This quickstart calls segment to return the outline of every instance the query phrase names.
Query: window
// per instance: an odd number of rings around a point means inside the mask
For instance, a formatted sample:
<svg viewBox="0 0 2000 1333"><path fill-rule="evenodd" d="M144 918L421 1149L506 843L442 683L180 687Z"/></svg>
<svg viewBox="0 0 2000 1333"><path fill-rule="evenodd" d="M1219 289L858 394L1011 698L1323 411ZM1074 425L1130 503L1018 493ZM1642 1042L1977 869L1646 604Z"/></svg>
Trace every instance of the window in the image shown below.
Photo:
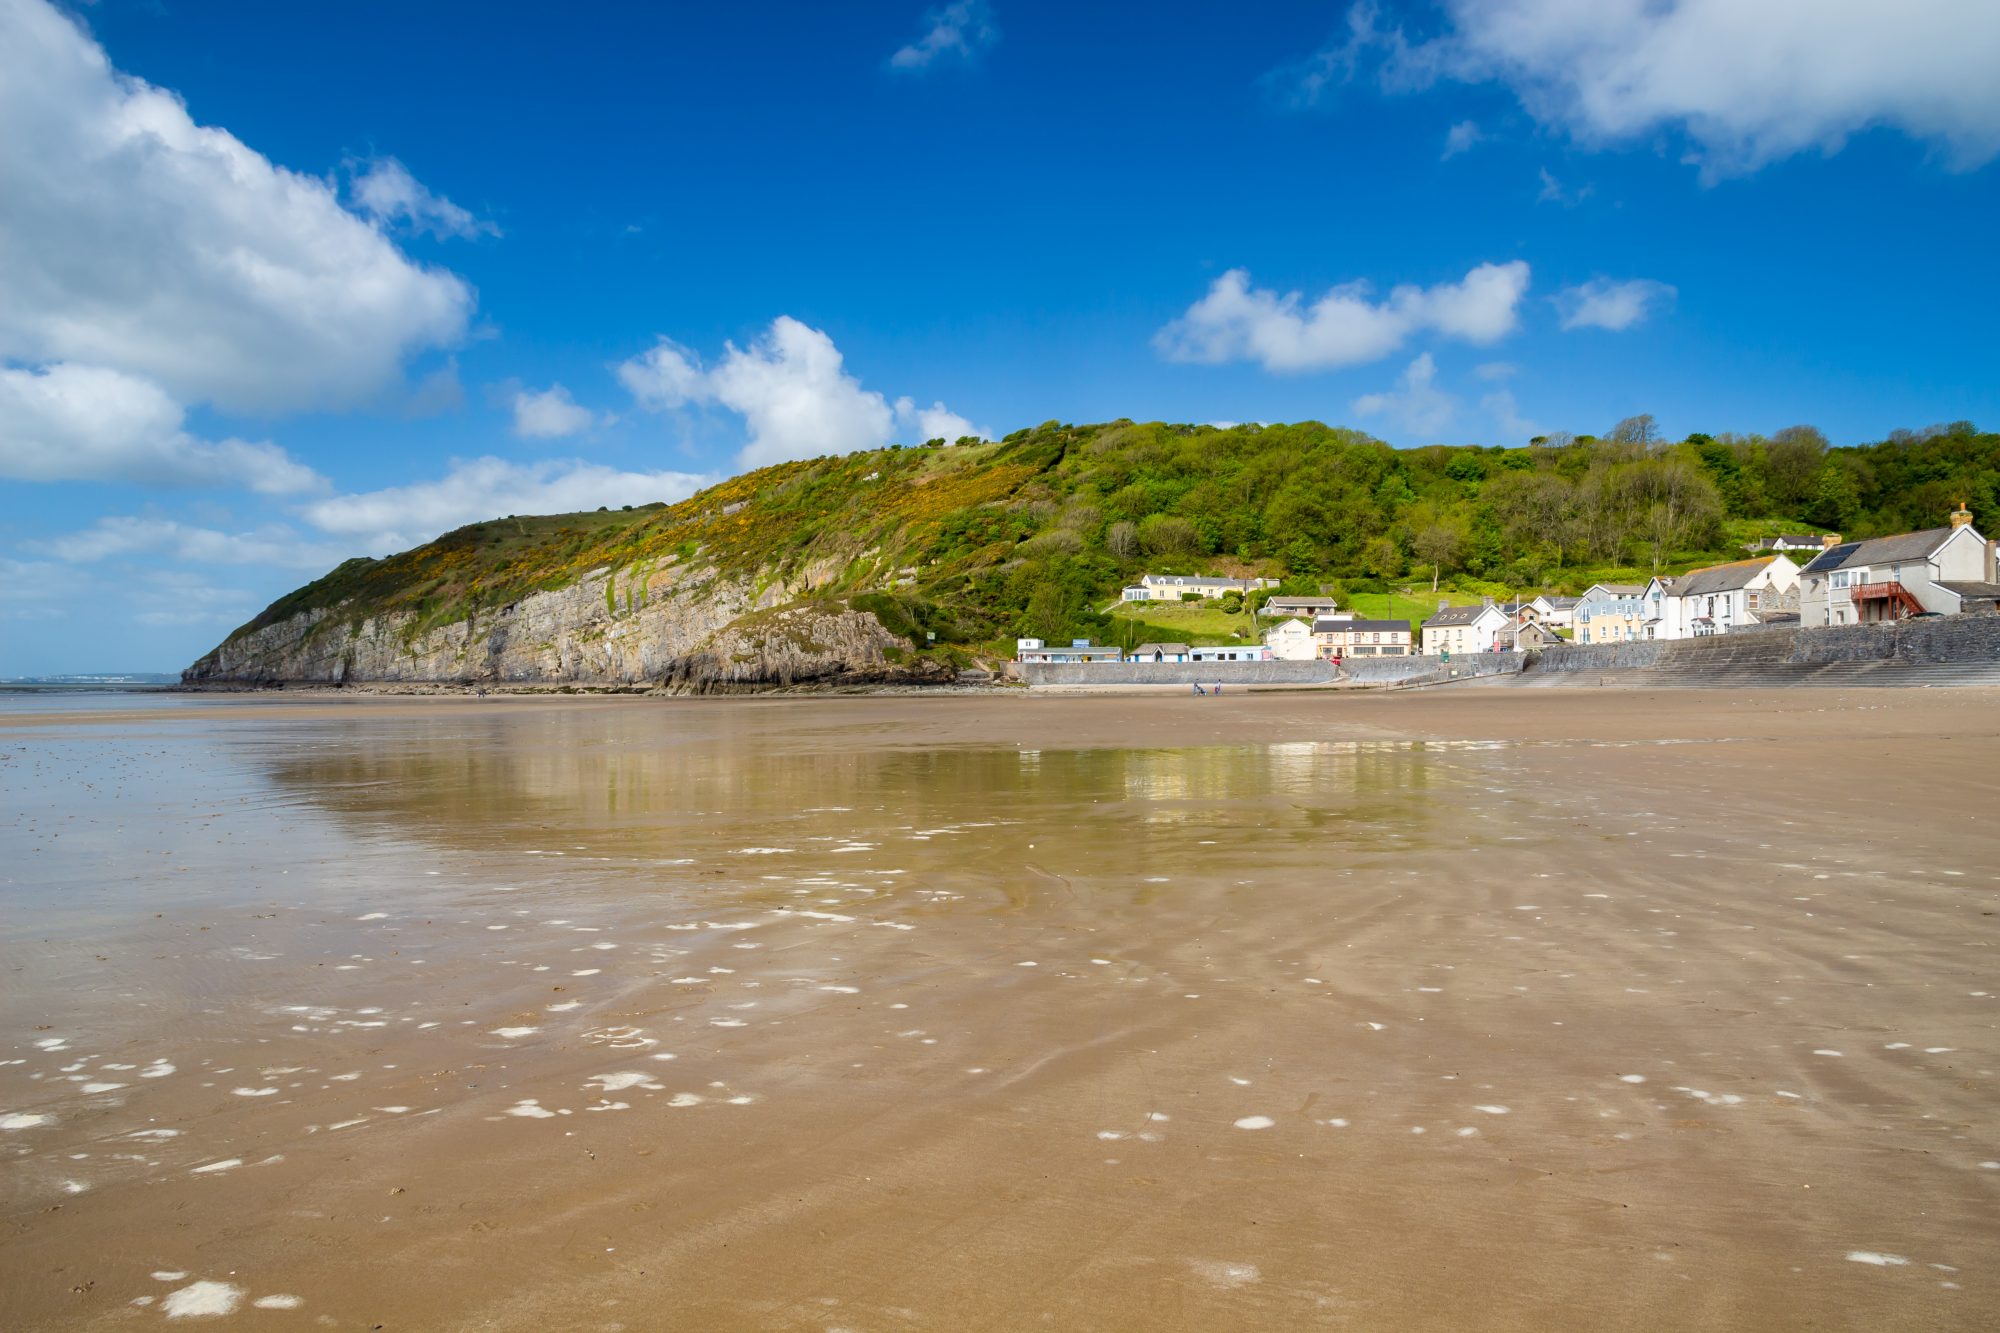
<svg viewBox="0 0 2000 1333"><path fill-rule="evenodd" d="M1833 571L1830 577L1830 588L1845 588L1850 586L1850 571Z"/></svg>

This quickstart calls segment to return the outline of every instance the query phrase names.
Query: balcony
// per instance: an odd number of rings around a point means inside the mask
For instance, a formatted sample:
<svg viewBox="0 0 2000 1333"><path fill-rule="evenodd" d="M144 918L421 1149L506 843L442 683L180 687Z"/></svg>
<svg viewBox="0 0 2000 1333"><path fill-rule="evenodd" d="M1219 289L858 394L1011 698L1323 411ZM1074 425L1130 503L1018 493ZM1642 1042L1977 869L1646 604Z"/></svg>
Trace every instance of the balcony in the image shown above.
<svg viewBox="0 0 2000 1333"><path fill-rule="evenodd" d="M1895 620L1922 613L1926 608L1899 580L1857 584L1850 589L1850 597L1857 604L1880 603L1875 616L1869 618L1865 604L1862 611L1863 619Z"/></svg>

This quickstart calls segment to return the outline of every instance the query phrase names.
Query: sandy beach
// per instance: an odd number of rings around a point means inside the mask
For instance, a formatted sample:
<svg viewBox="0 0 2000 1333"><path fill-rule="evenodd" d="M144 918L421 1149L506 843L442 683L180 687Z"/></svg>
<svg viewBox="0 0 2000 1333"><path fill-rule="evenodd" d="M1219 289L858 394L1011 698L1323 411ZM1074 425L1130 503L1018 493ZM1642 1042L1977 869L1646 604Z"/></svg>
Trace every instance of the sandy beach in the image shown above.
<svg viewBox="0 0 2000 1333"><path fill-rule="evenodd" d="M2000 692L1988 691L1543 691L789 699L182 697L0 707L0 1327L137 1328L163 1321L279 1329L1988 1329L2000 1322L2000 841L1992 829Z"/></svg>

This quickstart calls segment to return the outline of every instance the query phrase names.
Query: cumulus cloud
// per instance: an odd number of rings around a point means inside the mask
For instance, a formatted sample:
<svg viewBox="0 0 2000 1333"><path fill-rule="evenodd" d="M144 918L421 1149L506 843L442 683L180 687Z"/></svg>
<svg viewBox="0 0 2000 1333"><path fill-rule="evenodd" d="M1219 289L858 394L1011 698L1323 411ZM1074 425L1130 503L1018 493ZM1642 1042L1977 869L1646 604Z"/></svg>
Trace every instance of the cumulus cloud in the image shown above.
<svg viewBox="0 0 2000 1333"><path fill-rule="evenodd" d="M237 440L205 441L185 431L183 408L156 385L146 380L99 367L59 364L36 371L0 366L0 477L28 481L108 481L147 485L239 487L274 495L308 492L325 486L322 477L272 444Z"/></svg>
<svg viewBox="0 0 2000 1333"><path fill-rule="evenodd" d="M1985 0L1929 0L1907 6L1847 0L1445 0L1448 29L1434 40L1413 42L1399 29L1380 25L1373 3L1353 6L1345 29L1326 49L1282 76L1299 101L1315 101L1324 87L1351 78L1364 61L1377 61L1384 86L1395 92L1442 79L1506 84L1537 119L1592 145L1627 142L1670 128L1684 135L1706 178L1743 173L1807 149L1836 152L1850 134L1885 125L1943 148L1952 167L1969 170L1994 158L2000 145L2000 8Z"/></svg>
<svg viewBox="0 0 2000 1333"><path fill-rule="evenodd" d="M415 546L465 524L513 514L547 514L681 500L718 478L671 471L629 472L578 460L546 460L524 464L483 456L454 462L441 479L361 493L340 495L308 503L299 511L307 521L324 532L348 539L364 553L381 555Z"/></svg>
<svg viewBox="0 0 2000 1333"><path fill-rule="evenodd" d="M617 376L642 407L659 412L691 405L717 405L744 418L750 437L738 457L740 467L754 468L782 461L882 447L891 441L899 412L908 425L953 439L965 434L985 434L939 402L925 410L902 398L894 409L881 393L865 388L845 370L843 356L826 333L782 315L748 348L728 343L718 364L706 368L692 350L664 338L647 352L620 364Z"/></svg>
<svg viewBox="0 0 2000 1333"><path fill-rule="evenodd" d="M937 401L927 408L919 408L910 397L905 396L898 399L895 406L897 421L913 426L924 441L941 438L952 443L966 437L990 438L991 432L977 427L968 419L948 410L941 401Z"/></svg>
<svg viewBox="0 0 2000 1333"><path fill-rule="evenodd" d="M1477 123L1470 119L1453 124L1447 132L1442 159L1447 160L1454 156L1468 151L1482 141L1485 137Z"/></svg>
<svg viewBox="0 0 2000 1333"><path fill-rule="evenodd" d="M354 552L343 547L305 540L294 529L282 524L269 524L248 531L232 533L158 517L134 516L105 516L86 529L39 544L38 549L73 563L91 563L128 556L158 556L189 564L278 567L313 570L329 569Z"/></svg>
<svg viewBox="0 0 2000 1333"><path fill-rule="evenodd" d="M500 236L500 228L426 188L393 156L351 165L355 168L349 189L354 205L364 214L385 226L401 226L415 232L427 232L440 239L459 238L472 239L482 235Z"/></svg>
<svg viewBox="0 0 2000 1333"><path fill-rule="evenodd" d="M132 619L139 624L155 627L208 625L231 626L243 623L258 610L258 600L246 589L213 585L198 575L186 571L158 570L142 574L135 585L122 589L126 602L134 608Z"/></svg>
<svg viewBox="0 0 2000 1333"><path fill-rule="evenodd" d="M517 389L511 399L514 433L524 438L547 439L565 437L583 432L596 423L595 414L575 402L566 388L559 383L539 392Z"/></svg>
<svg viewBox="0 0 2000 1333"><path fill-rule="evenodd" d="M1354 400L1353 409L1361 416L1385 415L1393 424L1413 434L1430 435L1442 430L1453 419L1456 401L1436 384L1436 366L1430 353L1424 352L1410 363L1399 378L1397 390L1366 395Z"/></svg>
<svg viewBox="0 0 2000 1333"><path fill-rule="evenodd" d="M1248 271L1234 268L1214 281L1208 294L1155 335L1155 348L1169 360L1208 363L1254 361L1273 372L1313 371L1366 363L1391 355L1416 333L1428 331L1474 343L1491 343L1514 331L1518 323L1517 308L1530 280L1527 262L1477 265L1461 282L1431 286L1399 285L1382 302L1371 300L1365 283L1338 286L1307 306L1298 291L1282 294L1251 286Z"/></svg>
<svg viewBox="0 0 2000 1333"><path fill-rule="evenodd" d="M1493 419L1505 443L1512 445L1523 443L1541 433L1537 424L1521 415L1512 390L1500 389L1481 397L1480 405Z"/></svg>
<svg viewBox="0 0 2000 1333"><path fill-rule="evenodd" d="M1677 293L1672 285L1648 279L1636 279L1620 282L1600 278L1565 289L1553 298L1560 313L1560 326L1564 331L1591 327L1621 331L1637 324L1672 301Z"/></svg>
<svg viewBox="0 0 2000 1333"><path fill-rule="evenodd" d="M1596 192L1594 185L1587 183L1579 187L1571 188L1566 187L1546 167L1538 169L1539 188L1536 202L1553 203L1566 207L1575 207Z"/></svg>
<svg viewBox="0 0 2000 1333"><path fill-rule="evenodd" d="M997 42L1000 33L987 0L954 0L943 7L927 11L924 16L925 30L915 41L900 48L889 58L890 67L900 70L920 70L928 68L942 58L969 62Z"/></svg>
<svg viewBox="0 0 2000 1333"><path fill-rule="evenodd" d="M174 94L119 73L76 23L41 0L0 0L0 183L0 362L97 366L150 380L182 402L210 401L230 410L277 410L346 404L364 399L395 380L408 353L457 341L466 329L474 294L456 275L412 263L376 226L343 208L329 182L278 167L222 129L197 125Z"/></svg>

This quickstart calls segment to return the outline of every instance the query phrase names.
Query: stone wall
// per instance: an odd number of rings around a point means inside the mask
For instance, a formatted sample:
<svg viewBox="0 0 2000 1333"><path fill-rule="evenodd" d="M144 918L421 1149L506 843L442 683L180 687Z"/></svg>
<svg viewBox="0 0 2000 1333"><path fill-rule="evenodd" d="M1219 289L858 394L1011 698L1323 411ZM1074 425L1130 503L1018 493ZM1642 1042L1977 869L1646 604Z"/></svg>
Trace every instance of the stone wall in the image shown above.
<svg viewBox="0 0 2000 1333"><path fill-rule="evenodd" d="M1763 630L1753 634L1730 634L1698 639L1558 647L1535 653L1525 669L1536 673L1655 668L1692 671L1741 665L1804 666L1889 659L1922 664L2000 661L2000 615L1925 618L1880 624Z"/></svg>
<svg viewBox="0 0 2000 1333"><path fill-rule="evenodd" d="M1209 685L1220 681L1224 686L1328 684L1335 680L1332 665L1324 661L1274 661L1262 662L1167 663L1137 662L1082 664L1020 663L1018 674L1032 686L1119 685Z"/></svg>

